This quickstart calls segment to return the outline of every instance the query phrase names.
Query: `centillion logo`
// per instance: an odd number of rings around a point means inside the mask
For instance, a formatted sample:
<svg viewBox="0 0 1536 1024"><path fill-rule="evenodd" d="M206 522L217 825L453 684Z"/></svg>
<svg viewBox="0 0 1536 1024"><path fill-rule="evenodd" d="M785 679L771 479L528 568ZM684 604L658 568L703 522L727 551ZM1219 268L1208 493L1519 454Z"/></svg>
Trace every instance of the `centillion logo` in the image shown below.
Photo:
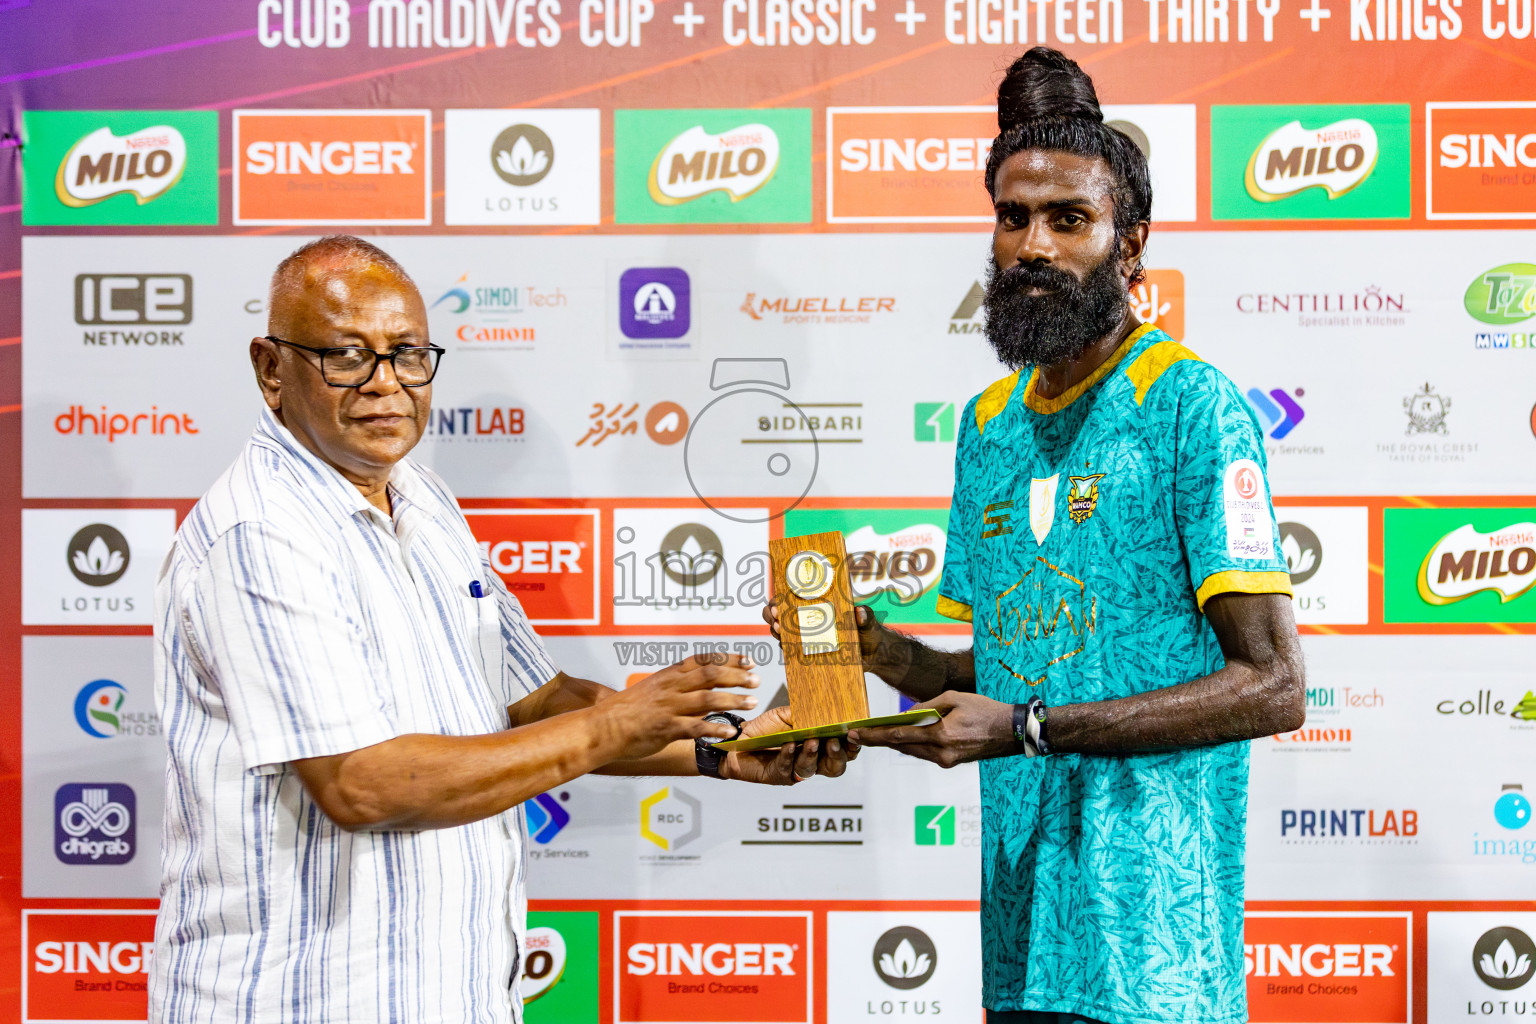
<svg viewBox="0 0 1536 1024"><path fill-rule="evenodd" d="M668 206L680 205L716 191L726 191L733 204L753 195L771 180L779 162L780 145L777 133L765 124L751 123L717 134L706 133L701 125L696 125L673 138L661 151L651 165L647 183L651 198L660 204Z"/></svg>
<svg viewBox="0 0 1536 1024"><path fill-rule="evenodd" d="M1276 202L1313 187L1324 188L1330 200L1339 198L1367 180L1376 166L1380 148L1375 128L1366 119L1347 118L1316 129L1304 129L1299 120L1293 120L1268 135L1253 152L1246 169L1245 186L1250 197L1259 202Z"/></svg>

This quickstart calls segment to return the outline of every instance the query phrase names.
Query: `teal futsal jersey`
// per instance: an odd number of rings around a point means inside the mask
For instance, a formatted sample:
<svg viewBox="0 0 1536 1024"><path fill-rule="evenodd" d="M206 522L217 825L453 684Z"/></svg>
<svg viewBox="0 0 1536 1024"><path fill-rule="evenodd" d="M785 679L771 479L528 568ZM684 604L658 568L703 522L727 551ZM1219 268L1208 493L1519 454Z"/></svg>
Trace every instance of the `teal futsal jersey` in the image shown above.
<svg viewBox="0 0 1536 1024"><path fill-rule="evenodd" d="M1116 699L1205 676L1225 663L1202 608L1221 592L1291 593L1266 482L1261 431L1243 396L1226 377L1160 331L1143 324L1090 377L1057 398L1043 399L1018 373L991 386L968 405L960 438L939 611L973 623L977 689L982 695L1014 705L1038 697L1049 706ZM1117 1024L1223 1024L1247 1020L1242 939L1248 745L1234 743L1145 755L1009 757L981 761L984 1005L990 1009L1070 1012Z"/></svg>

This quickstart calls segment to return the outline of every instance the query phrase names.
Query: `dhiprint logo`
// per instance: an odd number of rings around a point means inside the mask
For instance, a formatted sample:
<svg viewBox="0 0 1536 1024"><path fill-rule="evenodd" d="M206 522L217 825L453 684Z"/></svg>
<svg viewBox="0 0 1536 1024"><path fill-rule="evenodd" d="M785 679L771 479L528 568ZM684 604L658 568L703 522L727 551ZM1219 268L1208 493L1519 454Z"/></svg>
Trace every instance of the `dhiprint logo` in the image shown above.
<svg viewBox="0 0 1536 1024"><path fill-rule="evenodd" d="M915 845L934 846L950 846L956 843L956 807L952 805L917 805L914 809L914 841Z"/></svg>
<svg viewBox="0 0 1536 1024"><path fill-rule="evenodd" d="M133 860L136 847L136 796L131 786L117 783L69 783L57 789L55 799L55 856L66 865L121 865Z"/></svg>
<svg viewBox="0 0 1536 1024"><path fill-rule="evenodd" d="M67 547L67 561L71 572L78 581L93 587L108 586L118 581L128 569L130 555L129 546L123 534L112 525L97 523L86 526L74 534Z"/></svg>
<svg viewBox="0 0 1536 1024"><path fill-rule="evenodd" d="M620 278L619 325L624 336L633 339L676 339L688 334L691 321L691 284L688 272L676 267L634 268L624 271Z"/></svg>
<svg viewBox="0 0 1536 1024"><path fill-rule="evenodd" d="M938 955L935 945L927 934L915 927L901 926L886 931L877 941L871 954L876 973L887 985L900 990L909 990L922 987L933 975L938 963Z"/></svg>
<svg viewBox="0 0 1536 1024"><path fill-rule="evenodd" d="M1492 808L1496 822L1505 829L1514 830L1522 829L1530 823L1532 815L1532 805L1523 792L1523 786L1518 784L1506 784L1501 789L1501 793Z"/></svg>
<svg viewBox="0 0 1536 1024"><path fill-rule="evenodd" d="M956 407L954 402L920 402L914 404L914 442L936 442L951 443L955 441Z"/></svg>
<svg viewBox="0 0 1536 1024"><path fill-rule="evenodd" d="M1501 991L1511 991L1523 987L1536 971L1536 945L1526 933L1514 927L1496 927L1484 933L1473 946L1472 959L1475 972L1485 985Z"/></svg>
<svg viewBox="0 0 1536 1024"><path fill-rule="evenodd" d="M557 798L549 793L543 793L525 802L523 806L530 836L538 845L546 845L570 823L570 814L561 806L561 802L569 799L569 792L561 792Z"/></svg>
<svg viewBox="0 0 1536 1024"><path fill-rule="evenodd" d="M716 191L725 192L734 204L750 196L766 185L779 165L780 146L777 134L765 123L748 123L721 133L707 133L699 124L674 137L664 146L652 164L647 181L650 196L656 202L668 206L682 204Z"/></svg>
<svg viewBox="0 0 1536 1024"><path fill-rule="evenodd" d="M553 143L548 135L536 126L528 124L516 124L502 131L493 142L491 149L491 162L497 176L510 185L517 187L527 187L542 181L549 173L553 166L555 154Z"/></svg>
<svg viewBox="0 0 1536 1024"><path fill-rule="evenodd" d="M116 737L124 731L124 721L121 713L127 697L127 690L122 684L106 679L99 679L86 684L78 693L74 706L74 716L80 728L91 736L104 739Z"/></svg>
<svg viewBox="0 0 1536 1024"><path fill-rule="evenodd" d="M1452 405L1451 399L1437 394L1429 383L1425 383L1421 390L1403 399L1403 406L1409 421L1405 434L1411 436L1422 434L1447 435L1446 416Z"/></svg>
<svg viewBox="0 0 1536 1024"><path fill-rule="evenodd" d="M1278 441L1288 436L1305 417L1305 411L1295 399L1305 397L1304 388L1294 389L1294 396L1282 389L1272 389L1267 392L1253 387L1246 392L1246 397L1260 417L1270 438Z"/></svg>
<svg viewBox="0 0 1536 1024"><path fill-rule="evenodd" d="M1278 527L1281 538L1281 551L1285 558L1293 586L1308 582L1322 567L1323 548L1318 535L1305 525L1297 522L1281 522Z"/></svg>
<svg viewBox="0 0 1536 1024"><path fill-rule="evenodd" d="M640 833L643 838L666 851L674 852L690 844L702 835L702 805L696 798L674 786L664 788L642 799L640 806Z"/></svg>

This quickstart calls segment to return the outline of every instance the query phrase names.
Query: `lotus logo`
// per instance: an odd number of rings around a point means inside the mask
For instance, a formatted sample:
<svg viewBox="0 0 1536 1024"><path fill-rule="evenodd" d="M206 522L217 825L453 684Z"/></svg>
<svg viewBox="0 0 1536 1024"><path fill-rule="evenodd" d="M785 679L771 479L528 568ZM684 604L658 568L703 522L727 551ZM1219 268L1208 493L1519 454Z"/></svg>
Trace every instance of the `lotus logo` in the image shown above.
<svg viewBox="0 0 1536 1024"><path fill-rule="evenodd" d="M1325 190L1329 200L1337 199L1363 183L1374 169L1379 152L1377 134L1370 122L1357 118L1347 118L1317 129L1304 129L1299 121L1293 121L1274 131L1261 142L1251 157L1246 170L1245 183L1248 194L1258 202L1276 202L1316 186Z"/></svg>
<svg viewBox="0 0 1536 1024"><path fill-rule="evenodd" d="M1481 275L1468 286L1464 296L1464 307L1469 314L1481 322L1497 325L1507 325L1521 322L1536 314L1536 266L1528 263L1510 263L1493 268Z"/></svg>
<svg viewBox="0 0 1536 1024"><path fill-rule="evenodd" d="M75 578L88 586L101 587L110 585L118 581L126 571L129 561L129 546L123 534L108 524L93 524L83 528L72 537L67 550L68 565Z"/></svg>
<svg viewBox="0 0 1536 1024"><path fill-rule="evenodd" d="M872 955L874 969L884 983L896 989L909 990L920 987L932 977L937 965L936 946L922 930L907 926L900 926L886 931L876 942Z"/></svg>
<svg viewBox="0 0 1536 1024"><path fill-rule="evenodd" d="M1423 600L1434 605L1450 604L1484 591L1496 591L1502 604L1524 595L1536 582L1536 523L1524 522L1483 534L1471 524L1466 524L1447 534L1431 548L1420 567L1417 580L1418 593Z"/></svg>
<svg viewBox="0 0 1536 1024"><path fill-rule="evenodd" d="M1292 584L1297 585L1307 582L1319 571L1322 561L1322 546L1316 534L1303 524L1292 522L1282 522L1278 527L1281 538L1281 551L1285 559Z"/></svg>
<svg viewBox="0 0 1536 1024"><path fill-rule="evenodd" d="M722 544L717 534L706 526L696 523L683 523L669 531L663 539L658 552L664 574L674 582L689 588L698 587L708 583L718 575L725 563Z"/></svg>
<svg viewBox="0 0 1536 1024"><path fill-rule="evenodd" d="M162 124L118 137L107 126L91 132L71 147L60 164L55 179L55 191L58 199L67 206L78 208L93 205L117 194L132 194L141 206L160 196L180 179L187 163L185 138L175 129Z"/></svg>
<svg viewBox="0 0 1536 1024"><path fill-rule="evenodd" d="M554 157L554 147L547 134L533 125L519 124L503 130L492 143L491 152L493 168L501 179L516 187L528 187L540 181L550 172Z"/></svg>
<svg viewBox="0 0 1536 1024"><path fill-rule="evenodd" d="M762 188L772 177L779 161L780 145L776 133L766 125L754 122L719 134L706 133L701 126L695 126L675 137L658 154L649 171L648 189L653 201L668 206L680 205L715 191L725 191L733 203L741 201Z"/></svg>
<svg viewBox="0 0 1536 1024"><path fill-rule="evenodd" d="M1483 934L1474 946L1472 956L1474 969L1482 981L1491 988L1508 991L1522 987L1531 978L1536 957L1536 944L1521 930L1511 927L1497 927Z"/></svg>

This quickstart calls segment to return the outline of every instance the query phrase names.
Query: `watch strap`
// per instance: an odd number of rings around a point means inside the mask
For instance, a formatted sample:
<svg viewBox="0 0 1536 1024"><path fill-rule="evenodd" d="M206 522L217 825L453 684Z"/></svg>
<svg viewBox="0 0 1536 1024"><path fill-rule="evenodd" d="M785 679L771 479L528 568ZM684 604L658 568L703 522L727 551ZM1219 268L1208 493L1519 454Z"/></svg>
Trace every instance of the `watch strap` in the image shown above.
<svg viewBox="0 0 1536 1024"><path fill-rule="evenodd" d="M716 740L700 737L695 740L695 753L697 770L701 776L719 779L723 777L720 770L726 753L715 746ZM703 717L704 721L725 723L733 726L736 730L734 735L725 739L737 739L743 731L744 718L728 712L713 712Z"/></svg>

